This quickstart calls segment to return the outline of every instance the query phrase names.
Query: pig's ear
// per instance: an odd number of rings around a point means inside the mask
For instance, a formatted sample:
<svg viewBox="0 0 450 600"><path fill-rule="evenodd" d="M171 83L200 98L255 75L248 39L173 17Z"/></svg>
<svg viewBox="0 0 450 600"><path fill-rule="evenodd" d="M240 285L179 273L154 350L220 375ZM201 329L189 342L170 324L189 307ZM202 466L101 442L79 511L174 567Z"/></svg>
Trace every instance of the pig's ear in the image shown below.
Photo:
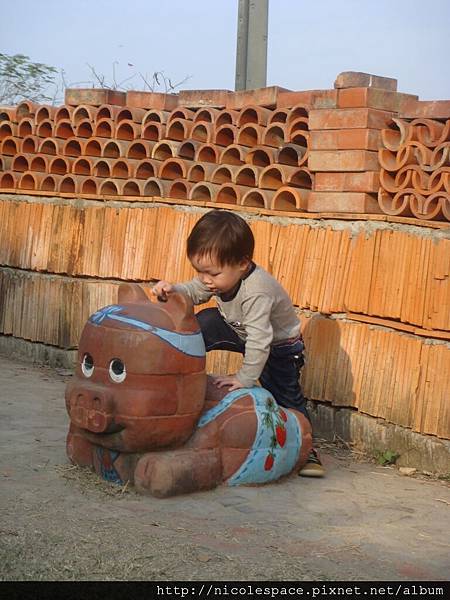
<svg viewBox="0 0 450 600"><path fill-rule="evenodd" d="M184 294L176 292L168 295L166 302L161 304L167 311L173 319L177 329L191 331L199 328L194 315L193 305L192 301Z"/></svg>
<svg viewBox="0 0 450 600"><path fill-rule="evenodd" d="M118 302L122 304L133 303L150 302L142 287L137 284L120 284L118 292Z"/></svg>

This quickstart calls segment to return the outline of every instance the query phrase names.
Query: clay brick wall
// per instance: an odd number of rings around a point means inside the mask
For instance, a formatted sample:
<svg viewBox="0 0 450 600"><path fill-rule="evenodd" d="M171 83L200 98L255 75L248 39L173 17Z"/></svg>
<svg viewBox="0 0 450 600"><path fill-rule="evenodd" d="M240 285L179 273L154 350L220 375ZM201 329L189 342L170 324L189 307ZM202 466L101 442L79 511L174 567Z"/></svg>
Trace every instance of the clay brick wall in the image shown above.
<svg viewBox="0 0 450 600"><path fill-rule="evenodd" d="M184 280L193 274L184 256L185 239L200 214L216 206L236 210L249 221L256 238L255 260L282 282L298 310L308 348L308 361L302 378L307 396L314 400L347 407L424 434L450 439L448 380L450 361L450 256L448 172L450 168L449 101L423 102L414 96L396 92L396 80L346 72L337 77L334 89L295 92L275 87L234 93L223 90L184 91L177 95L101 90L67 90L65 106L47 107L25 102L16 107L0 108L0 336L73 351L86 318L99 307L115 302L119 281L150 282L161 278ZM223 352L209 355L209 368L215 372L235 371L237 357Z"/></svg>

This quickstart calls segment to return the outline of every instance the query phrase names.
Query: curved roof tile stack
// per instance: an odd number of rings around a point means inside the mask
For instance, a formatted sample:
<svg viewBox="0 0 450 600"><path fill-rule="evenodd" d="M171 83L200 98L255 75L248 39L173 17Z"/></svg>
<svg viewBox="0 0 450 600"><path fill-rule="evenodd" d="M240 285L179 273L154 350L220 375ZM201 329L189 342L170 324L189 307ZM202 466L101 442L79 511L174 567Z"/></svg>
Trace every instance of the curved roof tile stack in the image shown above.
<svg viewBox="0 0 450 600"><path fill-rule="evenodd" d="M13 108L3 109L0 114L0 152L2 156L0 179L0 190L19 193L42 193L55 195L84 196L91 198L120 197L131 201L157 197L225 206L253 207L278 211L306 211L313 182L308 166L308 105L300 104L285 110L250 104L238 109L229 108L176 106L170 110L154 101L154 96L172 96L129 92L126 99L141 106L106 104L96 104L95 90L79 91L67 90L66 99L72 103L57 107L39 105L26 101ZM72 105L80 97L91 102Z"/></svg>
<svg viewBox="0 0 450 600"><path fill-rule="evenodd" d="M383 211L388 215L414 216L423 220L450 220L450 119L444 120L418 118L412 120L394 119L391 127L382 131L381 136L384 147L379 150L380 176L379 204Z"/></svg>
<svg viewBox="0 0 450 600"><path fill-rule="evenodd" d="M60 107L42 106L25 101L16 107L0 108L0 191L106 200L159 201L217 206L262 212L319 213L325 217L379 213L377 219L402 220L409 217L422 220L449 220L449 137L450 101L420 101L417 96L397 92L397 80L363 73L346 72L339 74L332 90L292 91L274 87L236 92L224 90L188 90L175 94L132 91L124 92L96 89L66 89L66 104Z"/></svg>

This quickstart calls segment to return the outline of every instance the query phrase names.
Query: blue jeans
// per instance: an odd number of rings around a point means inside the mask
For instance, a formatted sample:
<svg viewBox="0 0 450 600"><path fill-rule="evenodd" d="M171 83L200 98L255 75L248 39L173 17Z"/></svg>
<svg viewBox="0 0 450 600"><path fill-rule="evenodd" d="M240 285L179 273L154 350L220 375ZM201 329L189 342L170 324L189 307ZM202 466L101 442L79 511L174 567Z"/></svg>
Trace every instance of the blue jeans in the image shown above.
<svg viewBox="0 0 450 600"><path fill-rule="evenodd" d="M306 400L303 394L299 381L300 370L304 363L303 351L304 347L302 339L289 342L271 345L270 353L259 379L261 386L271 392L278 404L286 408L292 408L301 412L310 420L306 406ZM199 322L207 351L216 350L225 350L245 354L245 343L225 321L217 308L208 308L201 311L196 315Z"/></svg>

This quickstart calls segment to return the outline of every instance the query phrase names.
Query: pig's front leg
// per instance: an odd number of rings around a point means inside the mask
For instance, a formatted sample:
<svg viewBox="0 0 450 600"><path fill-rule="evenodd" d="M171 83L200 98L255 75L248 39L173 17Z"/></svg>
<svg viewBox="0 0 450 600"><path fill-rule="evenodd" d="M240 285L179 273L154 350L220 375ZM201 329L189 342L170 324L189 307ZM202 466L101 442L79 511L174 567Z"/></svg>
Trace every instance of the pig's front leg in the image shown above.
<svg viewBox="0 0 450 600"><path fill-rule="evenodd" d="M222 470L220 449L198 449L192 448L149 453L144 454L137 463L134 475L134 484L139 492L161 498L187 493L212 489L222 482Z"/></svg>

